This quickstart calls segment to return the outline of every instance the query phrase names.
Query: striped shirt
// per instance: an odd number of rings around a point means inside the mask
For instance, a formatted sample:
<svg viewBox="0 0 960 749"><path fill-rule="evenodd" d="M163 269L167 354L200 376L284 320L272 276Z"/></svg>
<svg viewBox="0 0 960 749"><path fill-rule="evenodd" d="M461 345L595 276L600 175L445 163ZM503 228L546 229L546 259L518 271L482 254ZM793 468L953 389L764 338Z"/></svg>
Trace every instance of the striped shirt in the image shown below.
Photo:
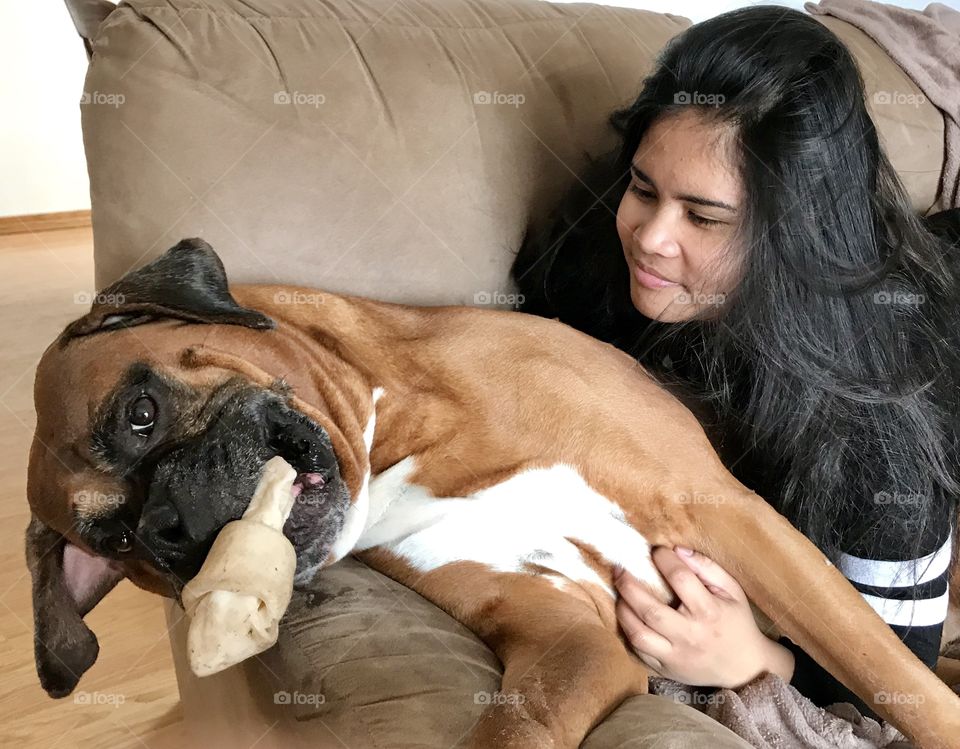
<svg viewBox="0 0 960 749"><path fill-rule="evenodd" d="M916 559L897 561L867 558L842 553L838 568L855 587L864 599L921 661L932 669L937 664L944 621L947 616L953 533L949 533L931 553ZM850 702L866 716L878 719L873 707L866 704L830 675L792 641L785 637L779 641L794 653L796 664L791 684L817 705L825 706L838 702Z"/></svg>
<svg viewBox="0 0 960 749"><path fill-rule="evenodd" d="M938 550L921 558L904 562L873 560L846 554L841 555L840 570L857 589L872 608L899 633L907 634L910 629L921 630L942 625L946 615L948 604L948 578L952 549L952 538L948 537Z"/></svg>

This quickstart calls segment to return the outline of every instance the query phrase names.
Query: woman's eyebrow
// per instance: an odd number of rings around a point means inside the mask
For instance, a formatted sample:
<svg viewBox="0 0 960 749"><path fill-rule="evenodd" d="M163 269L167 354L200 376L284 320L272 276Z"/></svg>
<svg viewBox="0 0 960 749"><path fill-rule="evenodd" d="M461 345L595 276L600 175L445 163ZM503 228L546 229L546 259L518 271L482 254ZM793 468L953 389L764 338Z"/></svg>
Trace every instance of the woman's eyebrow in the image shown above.
<svg viewBox="0 0 960 749"><path fill-rule="evenodd" d="M709 199L698 196L685 194L676 196L679 200L700 205L720 208L735 213L738 211L735 207L723 202ZM631 163L631 171L636 178L656 188L655 184L635 163Z"/></svg>

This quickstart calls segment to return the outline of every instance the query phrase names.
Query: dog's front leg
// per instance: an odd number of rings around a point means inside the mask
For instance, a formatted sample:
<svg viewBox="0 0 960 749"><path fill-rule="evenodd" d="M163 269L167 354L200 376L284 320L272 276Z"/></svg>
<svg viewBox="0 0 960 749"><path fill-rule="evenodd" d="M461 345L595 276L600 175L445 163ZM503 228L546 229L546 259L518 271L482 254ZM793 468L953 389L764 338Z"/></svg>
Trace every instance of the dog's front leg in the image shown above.
<svg viewBox="0 0 960 749"><path fill-rule="evenodd" d="M556 619L534 622L538 615L515 604L493 613L504 638L496 650L504 666L501 691L490 698L489 707L484 711L465 745L472 749L576 749L592 729L627 697L647 691L647 672L612 631L602 625L596 613L587 611L586 606L557 605Z"/></svg>
<svg viewBox="0 0 960 749"><path fill-rule="evenodd" d="M500 572L478 562L458 561L424 572L384 550L372 549L358 554L362 561L417 591L477 634L498 656L504 669L500 691L492 695L476 693L473 700L487 704L474 728L456 745L456 749L577 749L588 733L627 697L647 692L648 672L642 662L629 650L618 634L613 598L598 588L592 596L585 588L566 580L560 589L542 574Z"/></svg>
<svg viewBox="0 0 960 749"><path fill-rule="evenodd" d="M498 572L476 562L455 562L422 574L402 574L395 565L386 565L409 585L473 630L496 653L504 668L501 690L493 695L478 693L474 700L487 705L473 729L458 745L458 749L576 749L590 731L628 696L647 692L647 670L618 637L613 600L604 594L594 598L568 580L563 591L542 575ZM366 557L365 561L383 569L385 560Z"/></svg>
<svg viewBox="0 0 960 749"><path fill-rule="evenodd" d="M595 606L555 588L543 578L527 577L513 581L509 591L487 611L485 639L494 649L504 666L501 690L491 700L470 737L470 749L508 748L576 748L593 728L628 696L647 692L647 670L628 650L612 628L603 622Z"/></svg>

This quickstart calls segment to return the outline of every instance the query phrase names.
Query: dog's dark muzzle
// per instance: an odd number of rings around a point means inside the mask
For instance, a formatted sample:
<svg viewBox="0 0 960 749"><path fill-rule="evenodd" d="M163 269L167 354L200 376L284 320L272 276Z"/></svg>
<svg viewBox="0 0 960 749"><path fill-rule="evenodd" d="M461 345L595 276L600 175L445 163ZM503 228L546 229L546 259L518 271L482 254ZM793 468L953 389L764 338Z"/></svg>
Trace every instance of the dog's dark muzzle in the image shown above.
<svg viewBox="0 0 960 749"><path fill-rule="evenodd" d="M201 435L165 453L154 466L146 491L146 497L135 534L139 553L166 575L177 590L198 571L217 534L225 524L240 517L246 509L259 480L263 464L275 455L280 455L297 470L299 498L320 500L327 486L337 474L335 458L326 432L300 413L286 405L280 397L261 393L254 397L238 398L219 411Z"/></svg>

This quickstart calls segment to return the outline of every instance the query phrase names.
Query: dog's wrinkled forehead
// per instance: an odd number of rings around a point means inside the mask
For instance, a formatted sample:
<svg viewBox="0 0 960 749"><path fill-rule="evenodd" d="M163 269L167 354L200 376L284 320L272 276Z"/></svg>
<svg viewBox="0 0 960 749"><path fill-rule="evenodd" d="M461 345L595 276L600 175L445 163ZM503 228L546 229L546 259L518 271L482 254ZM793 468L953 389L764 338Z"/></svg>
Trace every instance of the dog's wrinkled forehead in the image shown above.
<svg viewBox="0 0 960 749"><path fill-rule="evenodd" d="M34 389L38 436L48 435L61 444L72 444L88 435L96 413L116 389L134 363L141 362L155 370L177 378L184 378L178 363L185 349L202 342L205 330L200 326L190 326L174 320L164 320L145 326L132 327L71 340L61 347L56 342L48 348L38 365ZM168 335L172 327L180 327L175 336Z"/></svg>
<svg viewBox="0 0 960 749"><path fill-rule="evenodd" d="M108 411L117 397L122 397L134 368L148 369L160 378L188 389L202 397L239 373L183 366L181 362L186 352L200 347L211 338L213 327L174 320L156 320L151 323L72 338L63 345L55 342L46 350L38 365L34 382L34 402L37 419L29 461L27 498L34 511L49 524L64 531L72 526L75 516L74 497L95 491L108 496L125 490L120 481L105 474L91 449L98 415Z"/></svg>
<svg viewBox="0 0 960 749"><path fill-rule="evenodd" d="M218 324L260 331L273 329L276 323L258 311L240 306L230 293L224 266L211 246L200 238L184 239L144 266L132 271L102 291L87 314L68 325L44 354L38 367L35 384L35 404L38 416L38 437L49 436L59 429L58 444L71 444L90 427L95 410L123 375L128 365L138 360L158 367L176 367L183 349L203 342Z"/></svg>

